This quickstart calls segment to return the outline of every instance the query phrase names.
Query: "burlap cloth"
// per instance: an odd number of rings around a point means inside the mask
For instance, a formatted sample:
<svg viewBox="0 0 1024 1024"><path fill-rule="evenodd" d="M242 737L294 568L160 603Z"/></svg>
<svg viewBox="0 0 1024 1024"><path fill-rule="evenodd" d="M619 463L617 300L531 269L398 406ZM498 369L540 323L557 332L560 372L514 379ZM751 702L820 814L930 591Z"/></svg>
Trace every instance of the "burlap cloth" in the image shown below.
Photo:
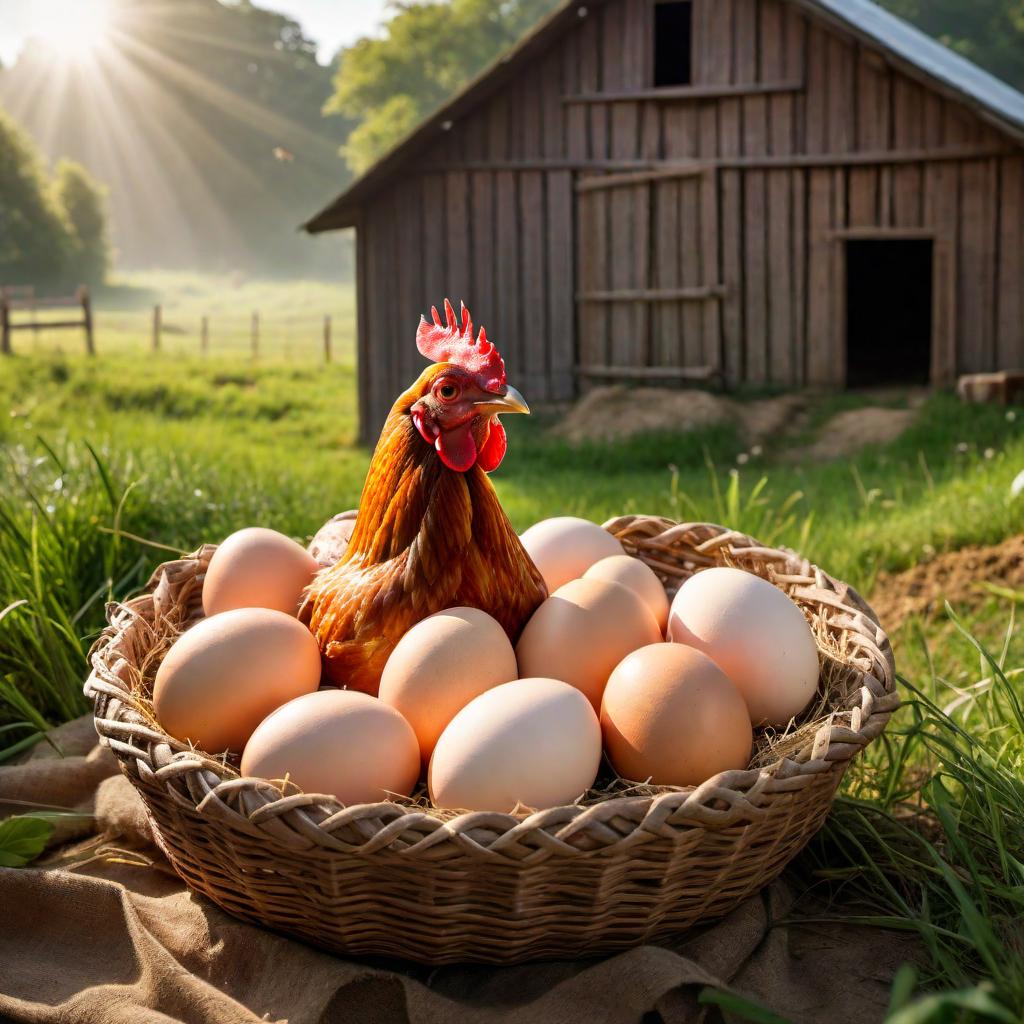
<svg viewBox="0 0 1024 1024"><path fill-rule="evenodd" d="M717 924L690 933L666 946L647 946L601 960L533 964L515 967L456 966L431 969L394 961L344 960L234 919L185 889L149 838L141 802L109 753L98 747L90 718L81 719L54 732L63 756L41 743L22 764L0 767L0 816L24 812L28 803L74 808L92 816L61 823L58 846L32 868L0 869L0 1017L31 1022L253 1022L257 1021L446 1024L473 1022L648 1024L723 1020L718 1009L697 1004L699 991L709 984L754 998L792 1021L862 1024L883 1019L894 970L919 952L908 938L871 928L802 924L790 920L797 885L781 880Z"/></svg>

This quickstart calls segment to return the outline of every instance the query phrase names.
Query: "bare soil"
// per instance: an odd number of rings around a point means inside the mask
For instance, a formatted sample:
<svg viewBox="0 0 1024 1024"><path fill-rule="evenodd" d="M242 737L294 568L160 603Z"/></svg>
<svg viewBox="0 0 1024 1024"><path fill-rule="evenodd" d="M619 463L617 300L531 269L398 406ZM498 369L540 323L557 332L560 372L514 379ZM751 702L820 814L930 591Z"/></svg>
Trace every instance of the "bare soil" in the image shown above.
<svg viewBox="0 0 1024 1024"><path fill-rule="evenodd" d="M880 574L870 596L870 602L880 619L891 631L912 616L928 617L942 613L945 600L953 604L976 603L987 598L988 594L982 584L989 583L1018 590L1024 588L1024 535L1019 534L993 546L973 546L942 554L897 574Z"/></svg>
<svg viewBox="0 0 1024 1024"><path fill-rule="evenodd" d="M700 390L649 388L637 389L619 385L593 389L569 410L552 432L573 445L589 441L619 441L643 433L663 431L685 431L729 422L738 426L745 442L752 445L764 439L795 435L805 426L810 398L797 392L758 400L742 402ZM921 399L913 396L909 408L870 406L840 412L827 421L812 444L787 452L789 458L822 461L851 454L866 445L894 440L912 423Z"/></svg>

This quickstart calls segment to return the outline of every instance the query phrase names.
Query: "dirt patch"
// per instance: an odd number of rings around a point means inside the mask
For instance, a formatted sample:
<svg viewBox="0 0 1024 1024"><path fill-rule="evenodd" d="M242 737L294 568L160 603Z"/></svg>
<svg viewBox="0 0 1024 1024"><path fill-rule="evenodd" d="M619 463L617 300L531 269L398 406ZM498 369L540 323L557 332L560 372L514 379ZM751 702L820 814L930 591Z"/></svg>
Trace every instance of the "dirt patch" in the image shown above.
<svg viewBox="0 0 1024 1024"><path fill-rule="evenodd" d="M942 613L945 600L953 604L979 601L987 596L981 584L988 583L1015 589L1024 589L1024 535L1016 535L996 545L967 547L937 556L929 561L897 574L879 574L869 601L885 627L892 631L913 615L926 617Z"/></svg>
<svg viewBox="0 0 1024 1024"><path fill-rule="evenodd" d="M916 409L904 408L864 407L841 412L832 417L823 427L817 439L807 447L793 453L795 457L818 461L824 461L852 454L868 444L883 444L895 440L911 425L916 415Z"/></svg>
<svg viewBox="0 0 1024 1024"><path fill-rule="evenodd" d="M595 388L571 408L551 433L575 445L587 441L619 441L642 433L686 431L726 423L736 423L748 444L778 434L808 402L800 394L790 394L749 402L737 402L725 397L697 389L683 390L652 388L635 389L622 386Z"/></svg>

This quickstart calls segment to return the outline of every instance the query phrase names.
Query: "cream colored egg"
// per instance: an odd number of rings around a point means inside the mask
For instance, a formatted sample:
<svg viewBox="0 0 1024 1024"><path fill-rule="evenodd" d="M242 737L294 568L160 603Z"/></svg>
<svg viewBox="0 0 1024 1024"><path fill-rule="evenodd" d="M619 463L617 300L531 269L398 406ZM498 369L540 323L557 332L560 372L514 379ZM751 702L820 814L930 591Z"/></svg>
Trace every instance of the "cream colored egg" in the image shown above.
<svg viewBox="0 0 1024 1024"><path fill-rule="evenodd" d="M259 725L246 745L241 764L242 776L289 781L307 793L332 795L345 805L380 802L394 795L408 796L416 785L420 770L419 749L411 726L395 709L364 693L344 690L323 690L295 699L278 709Z"/></svg>
<svg viewBox="0 0 1024 1024"><path fill-rule="evenodd" d="M416 734L423 759L428 760L441 733L458 711L484 691L517 678L517 663L511 643L500 624L489 615L475 608L457 607L436 613L419 622L403 636L388 659L382 674L379 695L380 699L398 710L411 724Z"/></svg>
<svg viewBox="0 0 1024 1024"><path fill-rule="evenodd" d="M600 717L605 748L613 767L623 777L634 781L679 786L697 785L722 771L747 768L752 748L752 729L746 705L735 685L712 660L695 649L672 643L658 643L632 652L614 669L605 690Z"/></svg>
<svg viewBox="0 0 1024 1024"><path fill-rule="evenodd" d="M619 583L634 591L647 606L656 620L660 630L664 632L668 620L669 602L664 587L654 572L648 565L636 558L626 555L615 555L601 560L589 568L583 575L583 579L598 579Z"/></svg>
<svg viewBox="0 0 1024 1024"><path fill-rule="evenodd" d="M635 592L619 583L595 579L576 579L566 584L549 597L535 612L521 634L516 650L520 675L559 679L575 686L589 699L595 710L599 710L604 687L613 669L630 651L662 640L661 632L652 614Z"/></svg>
<svg viewBox="0 0 1024 1024"><path fill-rule="evenodd" d="M310 693L319 687L321 668L319 646L309 630L292 616L276 610L256 608L235 609L201 620L179 637L167 653L156 672L153 695L154 710L160 724L176 739L191 742L208 753L217 754L226 750L241 751L253 730L272 710L301 695Z"/></svg>
<svg viewBox="0 0 1024 1024"><path fill-rule="evenodd" d="M232 533L217 549L210 562L203 585L203 604L205 615L210 616L235 608L258 607L273 609L289 614L295 614L304 589L311 581L318 568L316 560L298 544L284 535L270 529L251 527Z"/></svg>
<svg viewBox="0 0 1024 1024"><path fill-rule="evenodd" d="M556 517L536 523L522 534L521 542L543 576L550 594L570 580L579 578L596 562L606 557L625 554L617 539L595 523L577 517Z"/></svg>
<svg viewBox="0 0 1024 1024"><path fill-rule="evenodd" d="M746 701L753 723L782 727L804 710L816 692L819 675L819 659L816 641L800 608L780 589L757 575L732 567L714 567L696 573L680 587L670 609L668 639L699 649L713 659L733 681Z"/></svg>
<svg viewBox="0 0 1024 1024"><path fill-rule="evenodd" d="M571 803L594 784L601 758L601 736L598 718L588 701L576 688L552 679L530 678L504 684L477 696L455 716L439 738L429 765L428 786L431 799L437 807L457 810L511 812L518 806L538 810Z"/></svg>

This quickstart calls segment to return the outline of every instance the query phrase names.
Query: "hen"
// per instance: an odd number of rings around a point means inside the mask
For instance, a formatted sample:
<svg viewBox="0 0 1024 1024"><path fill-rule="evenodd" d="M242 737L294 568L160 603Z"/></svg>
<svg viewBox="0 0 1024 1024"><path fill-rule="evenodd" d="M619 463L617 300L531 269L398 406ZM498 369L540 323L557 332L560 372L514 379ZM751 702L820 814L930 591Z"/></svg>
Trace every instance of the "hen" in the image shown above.
<svg viewBox="0 0 1024 1024"><path fill-rule="evenodd" d="M543 579L514 532L487 475L499 465L506 451L506 435L497 415L530 412L521 395L506 382L504 362L481 328L475 340L470 314L463 305L460 324L449 301L445 300L446 324L433 308L433 323L421 318L416 340L419 351L434 362L395 403L385 422L364 484L352 537L339 563L318 573L305 598L302 616L320 643L327 678L336 684L376 695L385 661L402 635L424 617L450 606L472 606L492 614L514 643L526 621L547 595Z"/></svg>

